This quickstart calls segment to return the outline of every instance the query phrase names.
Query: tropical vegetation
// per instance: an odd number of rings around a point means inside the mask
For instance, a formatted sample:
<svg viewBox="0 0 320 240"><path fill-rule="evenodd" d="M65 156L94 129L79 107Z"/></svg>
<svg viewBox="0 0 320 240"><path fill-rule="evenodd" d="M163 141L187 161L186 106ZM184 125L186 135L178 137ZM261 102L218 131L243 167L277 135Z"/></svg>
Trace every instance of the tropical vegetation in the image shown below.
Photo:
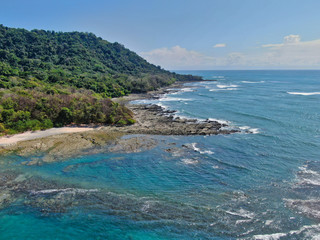
<svg viewBox="0 0 320 240"><path fill-rule="evenodd" d="M145 92L169 85L177 81L201 80L201 78L189 75L181 75L167 71L158 66L149 63L141 57L118 43L111 43L91 33L73 32L68 33L40 30L34 30L30 31L23 29L10 28L0 25L0 134L13 133L29 130L47 129L56 126L62 126L73 123L80 124L96 123L107 124L130 124L134 122L132 112L124 106L112 102L110 98L123 96L132 93L140 93Z"/></svg>

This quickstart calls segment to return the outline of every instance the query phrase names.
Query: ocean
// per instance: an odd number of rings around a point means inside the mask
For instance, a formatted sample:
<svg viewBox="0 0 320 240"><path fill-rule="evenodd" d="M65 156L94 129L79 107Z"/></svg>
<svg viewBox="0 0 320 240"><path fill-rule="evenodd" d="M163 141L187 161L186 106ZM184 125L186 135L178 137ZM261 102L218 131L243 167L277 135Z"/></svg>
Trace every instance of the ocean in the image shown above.
<svg viewBox="0 0 320 240"><path fill-rule="evenodd" d="M228 124L228 128L237 129L239 133L225 135L203 136L148 136L159 143L155 148L135 153L109 153L87 154L65 161L35 166L21 165L29 158L13 156L1 157L0 179L10 173L19 174L13 181L28 184L20 189L13 189L0 183L0 239L187 239L320 239L320 71L177 71L181 73L198 75L210 81L185 83L183 87L158 99L135 101L144 104L152 103L176 111L176 116L201 120L210 119ZM9 195L11 200L1 205Z"/></svg>

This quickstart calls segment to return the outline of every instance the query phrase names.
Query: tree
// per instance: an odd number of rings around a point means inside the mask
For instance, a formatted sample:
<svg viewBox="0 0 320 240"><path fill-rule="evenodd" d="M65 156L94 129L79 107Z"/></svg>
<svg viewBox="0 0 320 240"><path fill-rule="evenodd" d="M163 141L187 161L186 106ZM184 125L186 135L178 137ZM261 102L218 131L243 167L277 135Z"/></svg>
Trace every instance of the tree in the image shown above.
<svg viewBox="0 0 320 240"><path fill-rule="evenodd" d="M56 120L56 125L59 126L64 126L62 125L70 124L73 120L73 116L72 112L69 108L65 107L62 107Z"/></svg>

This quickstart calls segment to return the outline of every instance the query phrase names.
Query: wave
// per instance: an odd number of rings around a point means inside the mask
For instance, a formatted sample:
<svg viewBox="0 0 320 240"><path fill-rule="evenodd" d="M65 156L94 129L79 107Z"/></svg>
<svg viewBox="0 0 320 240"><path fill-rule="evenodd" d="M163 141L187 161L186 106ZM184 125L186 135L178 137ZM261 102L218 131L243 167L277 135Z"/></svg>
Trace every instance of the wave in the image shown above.
<svg viewBox="0 0 320 240"><path fill-rule="evenodd" d="M187 165L193 165L199 163L199 161L198 160L190 159L182 159L182 162L186 164Z"/></svg>
<svg viewBox="0 0 320 240"><path fill-rule="evenodd" d="M218 88L213 88L208 90L212 92L217 91L228 91L237 90L239 89L236 87L240 87L238 85L234 85L234 84L227 85L217 84L216 87Z"/></svg>
<svg viewBox="0 0 320 240"><path fill-rule="evenodd" d="M238 88L225 88L223 89L210 89L209 91L213 92L216 91L229 91L227 90L231 91L234 90L238 90Z"/></svg>
<svg viewBox="0 0 320 240"><path fill-rule="evenodd" d="M178 111L173 114L174 119L178 117L182 119L196 119L198 123L202 123L208 121L212 121L217 122L223 125L225 125L220 129L223 130L240 130L240 133L251 134L258 134L260 133L260 129L258 128L253 128L249 126L237 126L233 123L230 121L225 120L221 119L212 118L202 119L204 118L187 117L181 114L179 114L179 111ZM210 151L206 152L204 151L199 153L203 153L214 154ZM164 107L164 105L156 104L159 106Z"/></svg>
<svg viewBox="0 0 320 240"><path fill-rule="evenodd" d="M212 78L224 79L226 77L222 76L212 76Z"/></svg>
<svg viewBox="0 0 320 240"><path fill-rule="evenodd" d="M209 150L206 150L202 151L201 149L197 147L197 143L192 143L190 144L186 144L185 146L190 149L194 150L195 152L199 152L201 154L207 154L211 155L215 153Z"/></svg>
<svg viewBox="0 0 320 240"><path fill-rule="evenodd" d="M269 234L255 235L254 234L253 239L260 240L275 240L285 237L289 239L293 238L296 239L319 239L320 237L320 224L316 225L309 225L303 226L299 229L297 230L293 230L286 233L275 233Z"/></svg>
<svg viewBox="0 0 320 240"><path fill-rule="evenodd" d="M310 95L320 95L320 92L308 92L310 93L304 92L287 92L288 94L297 95L309 96Z"/></svg>
<svg viewBox="0 0 320 240"><path fill-rule="evenodd" d="M215 169L219 169L221 168L217 165L213 165L212 168Z"/></svg>
<svg viewBox="0 0 320 240"><path fill-rule="evenodd" d="M243 83L248 83L253 84L260 83L264 83L265 81L254 82L252 81L240 81Z"/></svg>
<svg viewBox="0 0 320 240"><path fill-rule="evenodd" d="M236 225L242 224L245 223L249 223L253 221L250 219L248 220L236 220Z"/></svg>
<svg viewBox="0 0 320 240"><path fill-rule="evenodd" d="M191 101L194 99L181 98L167 97L162 97L164 98L161 98L158 100L162 102L163 101L167 102L165 101Z"/></svg>
<svg viewBox="0 0 320 240"><path fill-rule="evenodd" d="M239 127L240 130L244 130L242 132L255 134L259 134L260 133L259 129L260 130L259 128L252 128L248 126L243 126Z"/></svg>
<svg viewBox="0 0 320 240"><path fill-rule="evenodd" d="M70 194L83 193L92 192L96 192L99 190L97 189L84 189L70 188L67 188L63 189L48 189L36 191L34 190L33 190L29 192L33 195L44 194Z"/></svg>
<svg viewBox="0 0 320 240"><path fill-rule="evenodd" d="M297 174L298 181L297 185L302 186L308 185L309 186L316 186L316 187L320 186L320 173L309 168L311 167L307 165L305 165L299 168L300 170Z"/></svg>
<svg viewBox="0 0 320 240"><path fill-rule="evenodd" d="M287 207L297 210L298 212L303 214L307 216L315 219L320 220L320 199L310 199L306 200L294 199L284 199L285 202Z"/></svg>
<svg viewBox="0 0 320 240"><path fill-rule="evenodd" d="M183 88L179 91L182 92L194 92L195 90L191 88Z"/></svg>
<svg viewBox="0 0 320 240"><path fill-rule="evenodd" d="M286 198L282 200L285 202L286 207L290 208L310 218L314 218L315 219L320 220L320 201L319 197L317 193L320 185L320 174L318 164L318 162L313 162L311 161L299 168L300 172L299 170L296 174L297 183L295 181L292 187L293 190L297 189L299 192L303 191L303 199L288 199Z"/></svg>
<svg viewBox="0 0 320 240"><path fill-rule="evenodd" d="M208 118L209 121L213 121L218 122L218 123L227 125L231 123L232 122L226 121L228 120L224 120L213 118Z"/></svg>
<svg viewBox="0 0 320 240"><path fill-rule="evenodd" d="M217 87L220 88L236 88L240 86L237 85L232 85L234 84L228 85L222 85L218 84Z"/></svg>
<svg viewBox="0 0 320 240"><path fill-rule="evenodd" d="M238 216L244 218L251 219L256 215L252 212L250 212L241 208L240 209L240 210L235 212L227 211L225 212L231 215Z"/></svg>
<svg viewBox="0 0 320 240"><path fill-rule="evenodd" d="M175 89L171 88L173 89L167 89L170 91L174 91L169 93L171 95L175 95L187 92L195 92L196 90L192 88L185 88L179 89Z"/></svg>
<svg viewBox="0 0 320 240"><path fill-rule="evenodd" d="M246 117L258 119L260 120L264 120L272 122L277 124L281 124L281 122L266 116L258 115L252 113L248 113L239 111L235 111L231 110L232 113Z"/></svg>

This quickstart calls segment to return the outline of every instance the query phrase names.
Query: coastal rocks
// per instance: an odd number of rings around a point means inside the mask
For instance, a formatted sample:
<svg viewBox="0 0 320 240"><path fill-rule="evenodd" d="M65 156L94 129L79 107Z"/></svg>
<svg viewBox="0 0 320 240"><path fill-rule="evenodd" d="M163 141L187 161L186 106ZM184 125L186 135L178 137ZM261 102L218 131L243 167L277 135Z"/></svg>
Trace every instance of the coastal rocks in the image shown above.
<svg viewBox="0 0 320 240"><path fill-rule="evenodd" d="M306 200L294 199L285 199L286 206L299 212L300 213L302 213L307 216L311 218L313 218L319 221L320 219L320 200L318 199L310 199Z"/></svg>
<svg viewBox="0 0 320 240"><path fill-rule="evenodd" d="M135 137L126 139L122 139L116 140L115 144L107 149L111 152L119 152L132 153L139 152L152 149L156 146L158 142L154 139L149 137L143 136L141 137Z"/></svg>
<svg viewBox="0 0 320 240"><path fill-rule="evenodd" d="M231 130L223 128L228 125L213 121L208 120L204 121L199 121L195 119L188 119L184 118L176 117L172 114L176 111L165 110L161 106L153 105L130 105L129 107L134 113L137 121L134 125L122 127L119 131L132 134L142 134L165 135L206 135L227 134L234 133L240 131L233 129Z"/></svg>
<svg viewBox="0 0 320 240"><path fill-rule="evenodd" d="M76 133L55 135L48 137L19 142L19 144L0 147L0 154L13 153L22 156L33 156L22 164L28 165L40 165L44 163L48 163L58 161L62 161L80 154L98 153L100 151L106 151L105 145L111 145L107 150L111 152L138 152L150 149L156 146L156 141L151 138L145 138L143 137L119 140L121 136L129 134L167 135L206 135L229 134L238 132L241 130L225 128L228 126L219 122L210 120L200 121L196 119L191 119L176 117L173 110L167 110L157 105L127 105L134 112L136 123L131 125L120 126L112 125L102 127L98 130Z"/></svg>
<svg viewBox="0 0 320 240"><path fill-rule="evenodd" d="M19 144L6 147L1 147L8 153L14 153L20 156L33 156L30 160L22 163L25 165L40 165L46 163L64 160L77 155L94 148L102 146L114 141L115 139L119 138L124 134L118 131L116 132L110 131L91 131L87 132L58 135L37 139L21 142Z"/></svg>
<svg viewBox="0 0 320 240"><path fill-rule="evenodd" d="M0 209L4 208L8 205L13 201L13 197L11 193L9 192L11 191L5 190L4 191L0 191Z"/></svg>
<svg viewBox="0 0 320 240"><path fill-rule="evenodd" d="M80 200L90 194L98 192L98 189L84 189L58 182L47 180L43 178L7 171L8 172L0 172L0 210L8 207L13 203L19 201L20 204L26 205L38 209L43 213L52 213L50 212L59 213L66 212L68 208L78 205Z"/></svg>

